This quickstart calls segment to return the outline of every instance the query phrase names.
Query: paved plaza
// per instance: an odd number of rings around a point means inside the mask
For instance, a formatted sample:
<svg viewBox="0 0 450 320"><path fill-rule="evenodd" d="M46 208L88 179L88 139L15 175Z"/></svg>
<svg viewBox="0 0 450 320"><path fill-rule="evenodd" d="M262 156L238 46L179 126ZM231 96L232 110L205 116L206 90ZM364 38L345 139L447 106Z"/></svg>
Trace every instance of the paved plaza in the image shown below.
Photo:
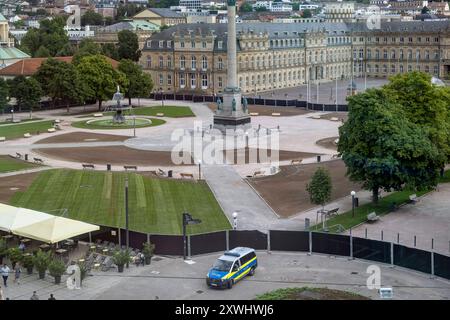
<svg viewBox="0 0 450 320"><path fill-rule="evenodd" d="M41 299L47 299L52 292L57 299L78 300L118 299L125 300L129 299L208 300L227 300L254 299L256 295L280 288L314 286L349 291L375 299L380 299L377 290L369 290L366 285L367 277L367 267L373 263L360 260L350 260L332 256L299 254L275 252L270 253L258 252L258 267L254 277L247 277L229 290L217 290L208 288L205 283L205 274L220 254L209 254L193 258L194 264L186 264L181 258L155 257L150 266L140 267L131 266L122 275L113 270L106 272L95 272L83 281L83 287L79 290L68 290L64 284L54 285L50 276L45 280L38 280L36 275L24 277L21 285L11 283L5 292L10 299L27 300L35 290ZM450 299L450 282L401 268L378 264L381 270L381 287L393 287L394 299Z"/></svg>

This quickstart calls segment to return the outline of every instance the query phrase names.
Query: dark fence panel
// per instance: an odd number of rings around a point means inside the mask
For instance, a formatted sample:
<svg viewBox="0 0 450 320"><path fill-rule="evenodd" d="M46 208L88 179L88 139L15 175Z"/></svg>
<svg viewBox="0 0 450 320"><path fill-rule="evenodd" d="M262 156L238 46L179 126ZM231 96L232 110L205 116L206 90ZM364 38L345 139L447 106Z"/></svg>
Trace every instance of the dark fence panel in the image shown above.
<svg viewBox="0 0 450 320"><path fill-rule="evenodd" d="M269 106L275 106L276 104L276 100L270 99L266 99L265 102L266 105Z"/></svg>
<svg viewBox="0 0 450 320"><path fill-rule="evenodd" d="M336 111L336 105L323 105L324 112L325 111L332 112Z"/></svg>
<svg viewBox="0 0 450 320"><path fill-rule="evenodd" d="M298 100L288 100L287 102L287 106L296 106L296 101Z"/></svg>
<svg viewBox="0 0 450 320"><path fill-rule="evenodd" d="M192 95L184 95L184 100L187 101L192 101L193 97Z"/></svg>
<svg viewBox="0 0 450 320"><path fill-rule="evenodd" d="M166 100L174 100L175 98L174 94L166 94L164 98Z"/></svg>
<svg viewBox="0 0 450 320"><path fill-rule="evenodd" d="M195 102L204 102L204 97L202 96L193 96L193 97L192 101Z"/></svg>
<svg viewBox="0 0 450 320"><path fill-rule="evenodd" d="M353 237L353 257L368 260L380 262L385 263L390 263L391 261L390 243L381 241L367 239L361 238Z"/></svg>
<svg viewBox="0 0 450 320"><path fill-rule="evenodd" d="M429 252L413 248L409 248L398 244L394 244L394 263L395 265L415 270L427 273L431 273L431 253Z"/></svg>
<svg viewBox="0 0 450 320"><path fill-rule="evenodd" d="M155 253L163 255L174 255L183 256L183 236L167 235L151 235L150 238L151 243L155 244Z"/></svg>
<svg viewBox="0 0 450 320"><path fill-rule="evenodd" d="M434 254L434 274L437 276L450 280L450 257L435 253Z"/></svg>
<svg viewBox="0 0 450 320"><path fill-rule="evenodd" d="M219 232L210 233L206 234L192 235L191 234L190 239L191 255L194 255L215 252L222 251L226 251L226 231L221 231Z"/></svg>
<svg viewBox="0 0 450 320"><path fill-rule="evenodd" d="M309 232L301 231L288 231L270 230L270 250L289 251L309 251Z"/></svg>
<svg viewBox="0 0 450 320"><path fill-rule="evenodd" d="M178 100L184 100L184 96L179 94L177 94L176 96L175 94L175 99Z"/></svg>
<svg viewBox="0 0 450 320"><path fill-rule="evenodd" d="M261 232L256 230L230 230L229 233L229 246L230 250L236 247L243 246L248 247L259 250L263 250L267 249L267 234Z"/></svg>
<svg viewBox="0 0 450 320"><path fill-rule="evenodd" d="M247 103L250 104L255 104L255 99L254 98L248 97L247 99Z"/></svg>
<svg viewBox="0 0 450 320"><path fill-rule="evenodd" d="M215 101L214 96L205 96L204 98L205 102L216 102L216 99Z"/></svg>
<svg viewBox="0 0 450 320"><path fill-rule="evenodd" d="M254 104L257 105L264 105L264 99L258 98L260 99L254 99Z"/></svg>
<svg viewBox="0 0 450 320"><path fill-rule="evenodd" d="M133 249L137 249L141 250L143 246L144 243L147 242L147 234L133 231L129 231L129 247ZM126 231L125 229L121 229L121 245L126 245Z"/></svg>
<svg viewBox="0 0 450 320"><path fill-rule="evenodd" d="M276 105L279 106L287 106L287 101L285 100L281 100L277 99L276 101Z"/></svg>
<svg viewBox="0 0 450 320"><path fill-rule="evenodd" d="M348 105L338 105L338 111L347 112L348 110Z"/></svg>
<svg viewBox="0 0 450 320"><path fill-rule="evenodd" d="M299 107L307 108L306 107L307 103L305 102L307 101L296 100L296 105L294 106Z"/></svg>
<svg viewBox="0 0 450 320"><path fill-rule="evenodd" d="M345 235L340 235L324 233L312 232L312 251L318 253L330 254L335 255L346 256L350 256L350 237Z"/></svg>

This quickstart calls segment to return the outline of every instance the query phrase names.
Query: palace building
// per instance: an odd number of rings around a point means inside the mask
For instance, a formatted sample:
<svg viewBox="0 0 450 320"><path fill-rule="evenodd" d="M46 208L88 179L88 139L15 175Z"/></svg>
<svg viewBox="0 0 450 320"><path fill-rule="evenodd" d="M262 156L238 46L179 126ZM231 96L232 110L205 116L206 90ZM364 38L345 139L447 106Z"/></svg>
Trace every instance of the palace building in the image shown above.
<svg viewBox="0 0 450 320"><path fill-rule="evenodd" d="M417 70L424 71L442 79L450 77L450 21L394 21L381 23L381 28L374 30L369 29L365 23L346 22L300 23L240 23L236 25L237 33L237 75L240 87L243 93L251 94L283 88L300 86L308 82L322 82L355 77L372 77L385 78L393 74ZM226 24L181 24L152 35L145 43L140 61L145 71L151 73L156 89L165 92L215 94L222 93L226 86L227 62Z"/></svg>

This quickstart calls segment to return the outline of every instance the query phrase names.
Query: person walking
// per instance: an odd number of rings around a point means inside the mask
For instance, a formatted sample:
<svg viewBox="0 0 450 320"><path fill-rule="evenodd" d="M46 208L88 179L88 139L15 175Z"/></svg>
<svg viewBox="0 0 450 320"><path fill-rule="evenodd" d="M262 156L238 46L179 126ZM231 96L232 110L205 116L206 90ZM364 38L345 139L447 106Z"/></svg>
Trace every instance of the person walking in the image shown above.
<svg viewBox="0 0 450 320"><path fill-rule="evenodd" d="M21 252L24 253L26 248L26 247L24 243L22 241L19 245L19 250L23 251Z"/></svg>
<svg viewBox="0 0 450 320"><path fill-rule="evenodd" d="M39 298L36 291L33 291L33 295L31 296L30 300L39 300Z"/></svg>
<svg viewBox="0 0 450 320"><path fill-rule="evenodd" d="M56 300L56 299L53 294L50 294L50 298L49 296L48 300Z"/></svg>
<svg viewBox="0 0 450 320"><path fill-rule="evenodd" d="M143 265L141 266L145 266L145 257L143 253L142 252L139 254L141 264Z"/></svg>
<svg viewBox="0 0 450 320"><path fill-rule="evenodd" d="M5 263L2 268L0 270L1 276L2 274L3 282L6 289L7 286L7 282L10 271L10 269Z"/></svg>
<svg viewBox="0 0 450 320"><path fill-rule="evenodd" d="M14 270L15 277L14 279L14 283L20 284L20 281L19 281L21 273L22 272L20 263L18 262L15 267Z"/></svg>

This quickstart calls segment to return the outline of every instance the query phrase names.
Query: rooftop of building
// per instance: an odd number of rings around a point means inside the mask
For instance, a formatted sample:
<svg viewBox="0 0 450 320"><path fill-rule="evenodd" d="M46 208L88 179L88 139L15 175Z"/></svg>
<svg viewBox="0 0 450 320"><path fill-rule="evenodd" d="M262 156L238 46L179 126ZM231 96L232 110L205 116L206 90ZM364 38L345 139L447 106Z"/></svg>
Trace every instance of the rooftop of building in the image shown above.
<svg viewBox="0 0 450 320"><path fill-rule="evenodd" d="M134 31L138 30L147 31L154 31L159 30L159 26L150 22L142 20L126 20L115 24L101 28L99 28L99 31L108 32L118 32L124 30L129 30Z"/></svg>

